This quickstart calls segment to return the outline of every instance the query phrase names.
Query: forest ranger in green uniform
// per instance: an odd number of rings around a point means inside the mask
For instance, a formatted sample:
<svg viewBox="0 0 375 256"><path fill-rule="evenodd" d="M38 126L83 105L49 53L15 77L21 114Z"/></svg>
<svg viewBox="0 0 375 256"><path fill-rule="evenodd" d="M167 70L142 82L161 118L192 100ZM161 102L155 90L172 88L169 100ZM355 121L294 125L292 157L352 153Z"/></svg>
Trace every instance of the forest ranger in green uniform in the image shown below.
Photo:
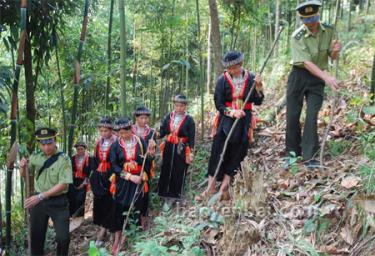
<svg viewBox="0 0 375 256"><path fill-rule="evenodd" d="M70 240L69 233L69 207L67 195L68 187L72 182L72 169L71 162L68 156L58 150L55 139L57 134L55 130L48 128L40 128L35 133L36 139L39 143L40 148L42 152L32 154L29 159L23 158L20 163L21 173L28 167L30 172L34 174L35 194L25 200L24 207L30 210L31 240L31 255L44 255L44 245L49 218L51 218L55 229L57 246L56 255L68 255L69 245Z"/></svg>
<svg viewBox="0 0 375 256"><path fill-rule="evenodd" d="M341 49L341 44L336 40L334 40L334 28L329 25L321 23L319 9L321 5L320 1L307 1L299 5L296 9L303 23L303 25L294 32L291 39L292 61L293 67L288 79L287 94L287 116L286 139L286 152L289 157L292 151L298 156L302 156L306 166L312 168L320 166L320 162L314 159L319 148L319 141L317 129L317 118L322 105L324 93L324 87L327 83L333 90L337 90L339 86L336 78L327 73L329 56L333 61L337 58ZM304 98L306 98L307 108L303 134L301 137L300 117ZM289 159L287 159L285 168L289 168Z"/></svg>

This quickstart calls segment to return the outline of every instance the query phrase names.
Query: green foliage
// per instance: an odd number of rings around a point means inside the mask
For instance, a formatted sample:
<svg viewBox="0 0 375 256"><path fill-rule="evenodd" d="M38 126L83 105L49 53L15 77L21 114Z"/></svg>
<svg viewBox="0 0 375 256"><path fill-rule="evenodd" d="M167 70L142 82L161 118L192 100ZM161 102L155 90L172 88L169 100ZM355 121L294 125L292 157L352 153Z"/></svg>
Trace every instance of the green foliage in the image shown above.
<svg viewBox="0 0 375 256"><path fill-rule="evenodd" d="M10 67L2 66L0 66L0 116L3 117L0 122L0 126L4 123L3 119L8 110L10 103L10 97L8 97L11 87L11 81L13 76Z"/></svg>
<svg viewBox="0 0 375 256"><path fill-rule="evenodd" d="M295 152L289 152L288 165L289 163L291 173L294 175L297 174L298 170L298 166L297 163L299 159L300 161L301 157L297 156Z"/></svg>
<svg viewBox="0 0 375 256"><path fill-rule="evenodd" d="M365 164L360 164L359 169L361 175L365 180L365 189L368 194L374 193L375 189L375 136L375 132L369 132L371 133L361 135L359 139L360 142L362 146L363 153L368 157L369 161L369 162Z"/></svg>
<svg viewBox="0 0 375 256"><path fill-rule="evenodd" d="M351 142L343 140L333 140L328 142L328 146L330 153L334 156L338 156L342 154L347 150L351 143Z"/></svg>
<svg viewBox="0 0 375 256"><path fill-rule="evenodd" d="M373 162L372 164L368 165L361 165L359 170L361 175L365 180L365 189L368 194L375 192L375 163Z"/></svg>
<svg viewBox="0 0 375 256"><path fill-rule="evenodd" d="M135 247L135 251L139 252L140 254L138 255L143 256L160 256L169 255L168 252L168 248L164 246L159 244L158 241L154 240L146 240L144 241L143 241L136 243Z"/></svg>
<svg viewBox="0 0 375 256"><path fill-rule="evenodd" d="M311 256L319 256L319 254L317 250L316 250L312 244L305 240L297 240L295 244L296 247L305 254Z"/></svg>
<svg viewBox="0 0 375 256"><path fill-rule="evenodd" d="M200 238L200 230L183 223L184 218L167 214L155 218L155 226L153 229L153 233L148 235L147 238L142 236L135 239L134 251L140 255L146 256L163 255L198 255L196 256L204 255L203 250L199 248ZM168 233L171 232L171 236L162 235ZM178 242L175 240L178 239Z"/></svg>
<svg viewBox="0 0 375 256"><path fill-rule="evenodd" d="M103 248L98 249L95 245L94 241L90 241L90 243L88 251L88 255L91 256L107 256L111 255L105 250L107 249Z"/></svg>

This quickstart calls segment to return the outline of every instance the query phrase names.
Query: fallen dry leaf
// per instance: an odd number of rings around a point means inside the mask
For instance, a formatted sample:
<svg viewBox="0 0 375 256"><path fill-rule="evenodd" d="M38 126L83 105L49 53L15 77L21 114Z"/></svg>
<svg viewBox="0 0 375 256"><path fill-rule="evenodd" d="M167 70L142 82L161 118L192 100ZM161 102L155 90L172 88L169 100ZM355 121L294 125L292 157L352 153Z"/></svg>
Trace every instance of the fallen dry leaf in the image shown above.
<svg viewBox="0 0 375 256"><path fill-rule="evenodd" d="M340 233L340 234L344 241L350 245L352 245L354 243L354 239L351 232L349 227L348 226L344 226L346 227L343 227Z"/></svg>
<svg viewBox="0 0 375 256"><path fill-rule="evenodd" d="M361 180L362 179L356 176L350 176L345 178L344 178L341 183L341 186L347 189L350 189L358 185Z"/></svg>

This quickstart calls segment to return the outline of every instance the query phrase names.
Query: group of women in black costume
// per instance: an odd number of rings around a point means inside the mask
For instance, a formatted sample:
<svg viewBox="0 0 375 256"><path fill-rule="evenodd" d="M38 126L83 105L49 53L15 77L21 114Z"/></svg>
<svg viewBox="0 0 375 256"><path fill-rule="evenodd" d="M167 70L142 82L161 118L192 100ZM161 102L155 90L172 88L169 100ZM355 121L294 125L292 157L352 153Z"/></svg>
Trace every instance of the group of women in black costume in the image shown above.
<svg viewBox="0 0 375 256"><path fill-rule="evenodd" d="M159 141L160 153L162 160L158 185L158 195L165 198L166 202L180 199L184 193L184 187L188 166L194 161L195 131L195 124L193 118L186 112L188 100L184 95L178 95L173 98L174 110L166 115L161 122L159 133L148 126L151 111L145 107L139 107L134 111L135 123L128 117L119 118L113 124L109 118L102 118L98 124L98 128L100 136L96 143L93 157L89 157L86 151L87 145L82 142L76 143L77 155L73 157L74 181L70 191L70 201L71 213L80 216L84 213L83 205L88 183L94 195L93 208L93 223L100 226L97 239L96 245L101 247L107 230L114 233L112 253L116 255L121 247L121 236L126 215L130 207L134 209L132 217L141 227L146 228L150 186L149 182L155 175L155 160L157 141ZM263 98L261 77L242 68L243 58L243 53L233 51L226 54L223 58L223 64L226 68L225 72L218 78L214 97L217 114L215 130L208 171L208 187L203 193L196 197L197 202L216 191L216 180L221 182L220 191L222 199L229 199L228 189L231 180L240 167L240 163L246 155L249 143L249 131L252 126L252 104L261 105ZM224 162L215 177L215 171L226 139L235 119L241 119L229 141L228 147L224 156ZM251 91L250 100L245 106L243 101ZM250 89L255 86L254 90Z"/></svg>

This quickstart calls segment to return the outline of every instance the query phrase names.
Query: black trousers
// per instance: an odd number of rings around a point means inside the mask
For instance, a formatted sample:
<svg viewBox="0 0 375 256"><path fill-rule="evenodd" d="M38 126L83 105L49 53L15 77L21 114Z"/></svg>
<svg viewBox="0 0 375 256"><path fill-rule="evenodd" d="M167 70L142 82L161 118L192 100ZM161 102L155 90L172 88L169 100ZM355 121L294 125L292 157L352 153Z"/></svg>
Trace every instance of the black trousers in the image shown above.
<svg viewBox="0 0 375 256"><path fill-rule="evenodd" d="M222 181L225 174L231 177L235 176L235 175L240 168L240 164L244 159L247 154L248 150L249 142L248 140L242 141L240 140L236 142L229 142L225 153L223 162L219 170L217 177L217 181ZM219 162L224 147L225 141L227 137L222 130L215 135L212 146L211 151L208 167L208 171L207 176L214 177L216 169Z"/></svg>
<svg viewBox="0 0 375 256"><path fill-rule="evenodd" d="M111 219L111 213L114 202L112 197L108 192L108 194L100 196L95 196L94 194L93 211L93 223L107 229L111 228L113 219Z"/></svg>
<svg viewBox="0 0 375 256"><path fill-rule="evenodd" d="M70 239L69 232L69 205L68 200L66 194L44 200L32 208L30 209L31 239L31 255L36 256L40 256L44 254L44 246L48 224L49 217L52 219L56 235L56 238L55 238L57 245L56 255L68 255Z"/></svg>
<svg viewBox="0 0 375 256"><path fill-rule="evenodd" d="M86 190L86 186L83 188L79 190L72 184L70 184L69 187L68 196L69 202L70 216L76 215L74 216L77 217L83 217L85 212L85 208Z"/></svg>
<svg viewBox="0 0 375 256"><path fill-rule="evenodd" d="M298 156L302 155L304 160L309 160L313 158L319 149L319 141L317 127L318 114L322 105L324 94L324 88L325 84L323 80L311 74L310 72L303 68L293 67L288 79L287 96L287 114L286 141L286 153L293 152ZM304 99L306 99L307 106L303 134L301 135L300 117Z"/></svg>

